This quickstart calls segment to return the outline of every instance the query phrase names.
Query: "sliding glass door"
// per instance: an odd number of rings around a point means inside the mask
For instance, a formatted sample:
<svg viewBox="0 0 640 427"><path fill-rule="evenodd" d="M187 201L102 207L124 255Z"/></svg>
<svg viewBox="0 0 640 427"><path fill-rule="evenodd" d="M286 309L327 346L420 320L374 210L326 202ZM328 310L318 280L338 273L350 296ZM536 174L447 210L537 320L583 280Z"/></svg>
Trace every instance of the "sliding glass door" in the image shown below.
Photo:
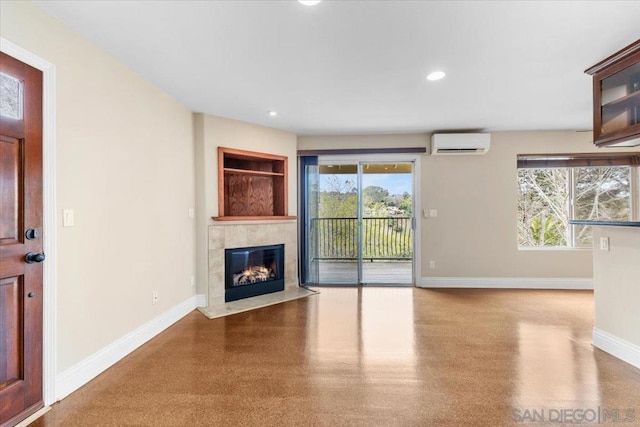
<svg viewBox="0 0 640 427"><path fill-rule="evenodd" d="M408 285L413 284L414 223L413 218L413 162L338 162L319 159L318 165L305 168L307 174L306 185L305 239L306 255L305 282L329 285L399 284Z"/></svg>
<svg viewBox="0 0 640 427"><path fill-rule="evenodd" d="M317 283L324 284L344 284L351 285L359 283L359 251L360 244L358 223L359 209L358 164L342 164L324 163L320 161L318 167L318 187L316 215L311 222L311 239L314 243L318 273Z"/></svg>
<svg viewBox="0 0 640 427"><path fill-rule="evenodd" d="M362 237L361 268L361 283L396 284L413 284L413 256L414 240L413 199L413 163L362 163L361 168L361 233Z"/></svg>

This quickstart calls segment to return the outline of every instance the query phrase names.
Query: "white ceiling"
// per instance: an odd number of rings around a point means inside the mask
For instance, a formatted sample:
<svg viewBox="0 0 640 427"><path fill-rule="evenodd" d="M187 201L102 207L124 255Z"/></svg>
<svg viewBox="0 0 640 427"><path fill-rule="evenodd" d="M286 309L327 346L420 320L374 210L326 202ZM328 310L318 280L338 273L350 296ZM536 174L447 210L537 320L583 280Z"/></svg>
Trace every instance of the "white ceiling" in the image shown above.
<svg viewBox="0 0 640 427"><path fill-rule="evenodd" d="M436 130L591 130L591 79L582 71L640 37L640 1L564 1L560 2L478 1L325 1L311 8L294 1L54 1L37 1L40 6L193 110L305 134L326 134L428 132ZM436 69L445 70L446 79L429 83L424 76ZM271 119L266 111L277 110L278 116Z"/></svg>

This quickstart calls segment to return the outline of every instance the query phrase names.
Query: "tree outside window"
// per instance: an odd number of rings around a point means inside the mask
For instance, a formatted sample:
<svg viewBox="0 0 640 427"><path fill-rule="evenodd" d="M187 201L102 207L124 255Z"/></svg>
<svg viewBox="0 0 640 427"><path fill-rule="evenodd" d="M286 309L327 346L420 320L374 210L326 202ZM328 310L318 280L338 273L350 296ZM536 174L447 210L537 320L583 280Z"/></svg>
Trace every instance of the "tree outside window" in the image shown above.
<svg viewBox="0 0 640 427"><path fill-rule="evenodd" d="M592 234L590 226L569 226L569 219L592 220L624 220L628 221L632 219L632 202L631 187L632 175L630 166L609 166L601 167L518 168L518 245L525 247L592 247Z"/></svg>

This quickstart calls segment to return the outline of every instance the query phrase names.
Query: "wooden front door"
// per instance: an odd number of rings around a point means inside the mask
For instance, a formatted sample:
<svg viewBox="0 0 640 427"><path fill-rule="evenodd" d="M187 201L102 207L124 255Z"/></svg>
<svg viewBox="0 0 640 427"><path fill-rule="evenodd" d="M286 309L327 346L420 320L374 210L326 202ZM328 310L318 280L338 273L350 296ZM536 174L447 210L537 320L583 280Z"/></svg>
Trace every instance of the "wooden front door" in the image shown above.
<svg viewBox="0 0 640 427"><path fill-rule="evenodd" d="M0 426L12 426L42 407L42 365L43 282L42 177L42 72L0 52L0 284Z"/></svg>

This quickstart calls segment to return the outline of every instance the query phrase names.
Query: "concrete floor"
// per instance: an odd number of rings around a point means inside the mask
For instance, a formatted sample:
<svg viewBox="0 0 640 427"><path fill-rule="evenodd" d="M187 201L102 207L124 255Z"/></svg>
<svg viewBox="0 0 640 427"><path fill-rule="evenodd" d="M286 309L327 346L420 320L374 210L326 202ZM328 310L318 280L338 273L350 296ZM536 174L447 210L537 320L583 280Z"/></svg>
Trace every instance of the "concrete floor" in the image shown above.
<svg viewBox="0 0 640 427"><path fill-rule="evenodd" d="M446 290L407 288L323 288L320 294L248 312L210 320L196 310L52 408L33 426L284 426L470 426L541 425L537 423L522 424L528 412L549 419L559 410L584 411L618 410L619 420L634 415L635 421L615 425L638 425L640 421L640 370L590 346L593 323L593 294L589 291L499 290Z"/></svg>

